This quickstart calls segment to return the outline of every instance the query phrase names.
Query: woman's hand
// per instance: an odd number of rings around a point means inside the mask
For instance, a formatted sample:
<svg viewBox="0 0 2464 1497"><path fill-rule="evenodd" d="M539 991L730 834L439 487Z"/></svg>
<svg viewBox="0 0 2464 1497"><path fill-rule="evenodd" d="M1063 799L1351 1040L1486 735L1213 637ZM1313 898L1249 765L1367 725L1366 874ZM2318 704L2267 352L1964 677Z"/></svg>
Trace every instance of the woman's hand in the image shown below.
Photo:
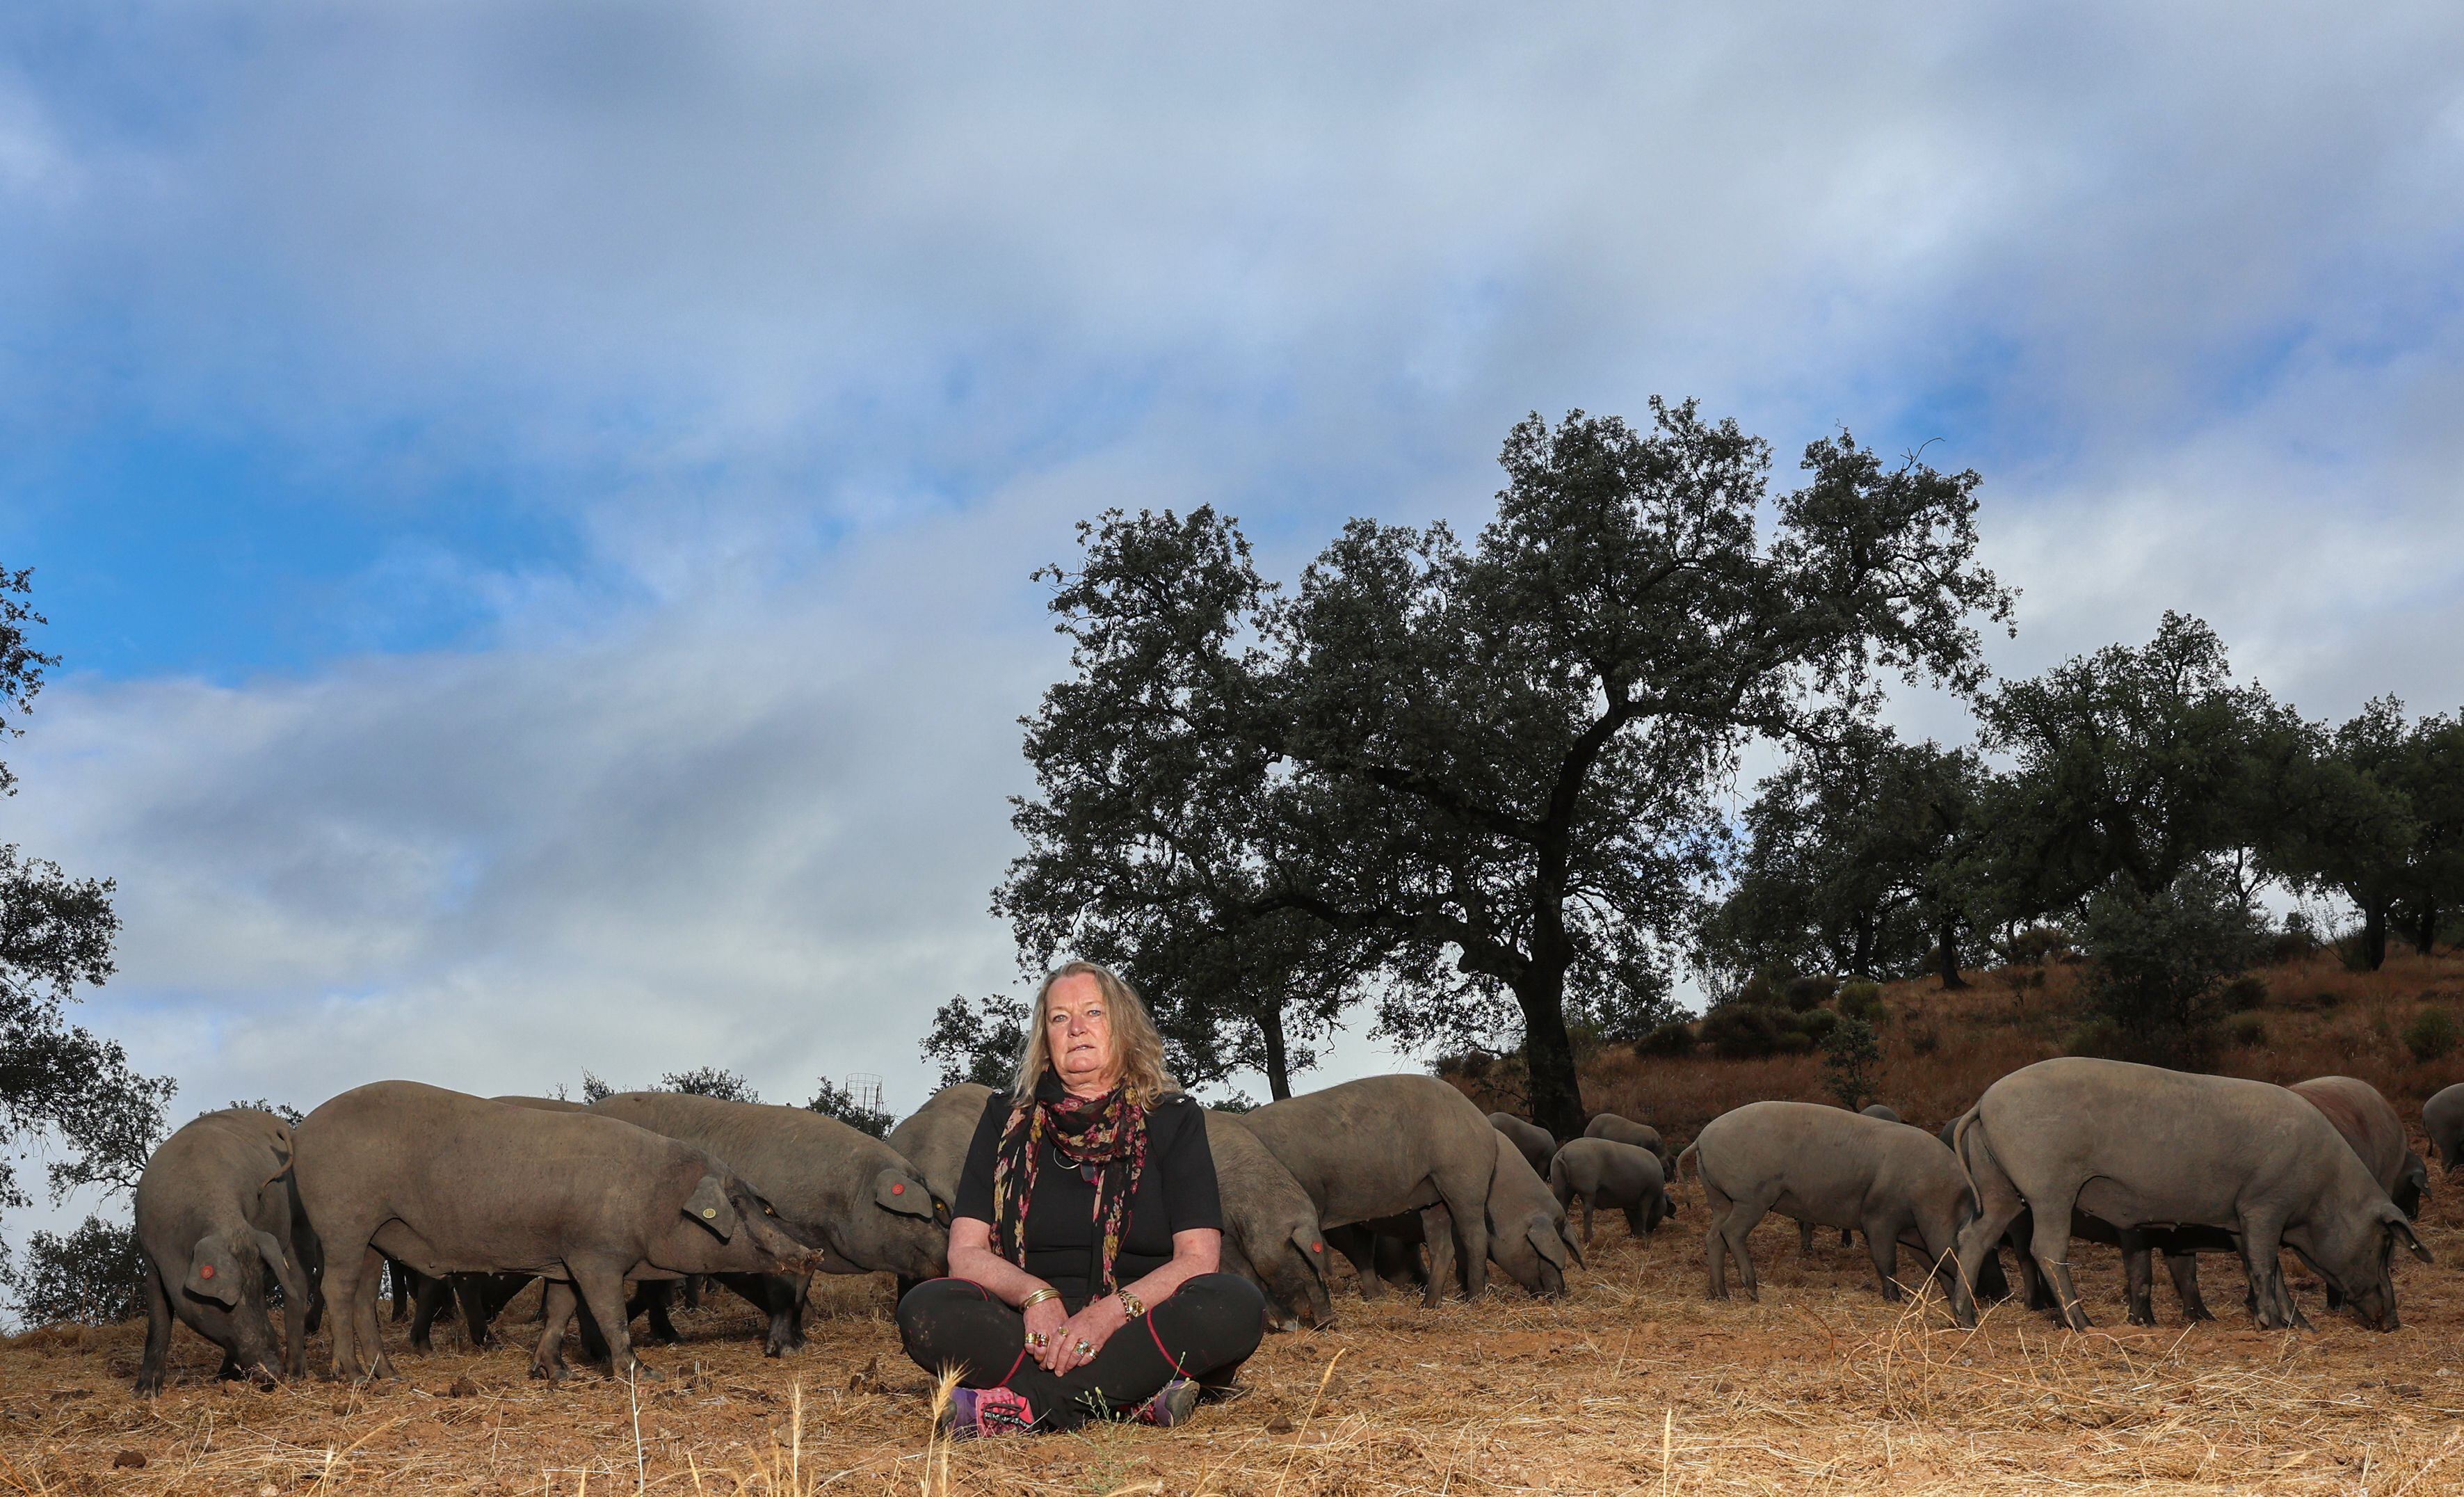
<svg viewBox="0 0 2464 1497"><path fill-rule="evenodd" d="M1059 1327L1039 1359L1055 1376L1064 1376L1092 1360L1111 1335L1127 1324L1128 1317L1116 1295L1108 1295L1091 1302Z"/></svg>
<svg viewBox="0 0 2464 1497"><path fill-rule="evenodd" d="M1066 1325L1068 1315L1062 1299L1050 1296L1023 1310L1026 1350L1037 1362L1052 1371L1056 1352L1065 1342Z"/></svg>

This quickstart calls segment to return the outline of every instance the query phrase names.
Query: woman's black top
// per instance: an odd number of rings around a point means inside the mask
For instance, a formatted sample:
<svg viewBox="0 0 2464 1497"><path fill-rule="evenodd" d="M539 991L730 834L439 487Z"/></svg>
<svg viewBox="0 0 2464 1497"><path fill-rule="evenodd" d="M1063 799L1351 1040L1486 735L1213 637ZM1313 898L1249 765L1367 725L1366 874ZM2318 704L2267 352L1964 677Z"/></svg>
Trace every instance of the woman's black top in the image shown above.
<svg viewBox="0 0 2464 1497"><path fill-rule="evenodd" d="M1176 1232L1222 1227L1218 1183L1201 1108L1183 1093L1169 1093L1148 1109L1148 1153L1114 1265L1114 1283L1125 1288L1170 1262ZM1024 1222L1025 1270L1060 1290L1072 1310L1089 1298L1100 1278L1100 1244L1094 1219L1096 1185L1053 1151L1047 1136ZM998 1145L1013 1103L1003 1091L990 1099L972 1137L953 1213L994 1224L993 1183Z"/></svg>

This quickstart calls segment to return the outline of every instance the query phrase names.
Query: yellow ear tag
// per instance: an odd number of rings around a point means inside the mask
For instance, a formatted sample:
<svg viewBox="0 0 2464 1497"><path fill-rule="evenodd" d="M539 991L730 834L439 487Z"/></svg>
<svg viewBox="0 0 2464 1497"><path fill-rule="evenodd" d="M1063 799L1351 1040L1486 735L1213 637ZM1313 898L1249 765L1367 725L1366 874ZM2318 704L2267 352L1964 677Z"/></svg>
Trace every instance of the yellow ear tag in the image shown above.
<svg viewBox="0 0 2464 1497"><path fill-rule="evenodd" d="M702 1215L707 1219L715 1218L715 1208L703 1208Z"/></svg>

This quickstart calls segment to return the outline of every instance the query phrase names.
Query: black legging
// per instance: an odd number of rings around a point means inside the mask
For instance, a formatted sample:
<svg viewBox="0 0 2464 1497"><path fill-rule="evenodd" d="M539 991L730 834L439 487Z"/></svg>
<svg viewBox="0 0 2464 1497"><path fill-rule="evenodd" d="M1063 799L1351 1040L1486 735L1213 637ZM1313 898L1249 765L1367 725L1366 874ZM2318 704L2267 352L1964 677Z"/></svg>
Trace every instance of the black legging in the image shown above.
<svg viewBox="0 0 2464 1497"><path fill-rule="evenodd" d="M1069 1429L1099 1412L1126 1413L1151 1398L1177 1376L1217 1387L1227 1385L1263 1338L1265 1301L1259 1289L1243 1277L1221 1272L1195 1277L1110 1337L1091 1361L1057 1377L1026 1354L1023 1313L970 1281L944 1277L920 1284L902 1298L895 1311L908 1355L930 1374L958 1366L961 1385L973 1388L1006 1387L1026 1397L1040 1429ZM1084 1301L1064 1301L1073 1314Z"/></svg>

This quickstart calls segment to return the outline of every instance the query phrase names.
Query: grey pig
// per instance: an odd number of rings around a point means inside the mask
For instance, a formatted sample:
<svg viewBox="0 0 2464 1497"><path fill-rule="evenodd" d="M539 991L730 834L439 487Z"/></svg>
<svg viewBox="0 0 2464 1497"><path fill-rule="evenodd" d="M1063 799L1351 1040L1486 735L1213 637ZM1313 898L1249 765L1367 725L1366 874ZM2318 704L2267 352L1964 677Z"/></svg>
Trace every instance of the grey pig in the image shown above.
<svg viewBox="0 0 2464 1497"><path fill-rule="evenodd" d="M2441 1090L2423 1104L2422 1118L2426 1133L2442 1166L2442 1173L2453 1174L2464 1156L2464 1082Z"/></svg>
<svg viewBox="0 0 2464 1497"><path fill-rule="evenodd" d="M1433 1266L1423 1304L1435 1306L1455 1271L1458 1251L1467 1289L1476 1294L1485 1284L1488 1250L1485 1209L1498 1156L1498 1134L1461 1091L1431 1076L1386 1075L1359 1079L1265 1105L1238 1118L1289 1172L1310 1198L1323 1226L1341 1226L1442 1203L1450 1209L1451 1230L1431 1238ZM1363 1279L1364 1294L1375 1278L1374 1267Z"/></svg>
<svg viewBox="0 0 2464 1497"><path fill-rule="evenodd" d="M273 1114L248 1108L203 1113L156 1148L136 1186L133 1218L149 1326L134 1391L142 1397L161 1392L174 1317L223 1349L223 1375L272 1382L277 1366L294 1377L304 1372L304 1327L312 1292L295 1239L302 1228L295 1211L290 1176L294 1148L290 1126ZM268 1275L284 1291L286 1345L278 1356L268 1306Z"/></svg>
<svg viewBox="0 0 2464 1497"><path fill-rule="evenodd" d="M1488 1121L1500 1133L1510 1140L1534 1171L1545 1175L1557 1145L1553 1134L1535 1124L1507 1112L1495 1112L1488 1114Z"/></svg>
<svg viewBox="0 0 2464 1497"><path fill-rule="evenodd" d="M833 1273L886 1271L911 1280L936 1277L945 1271L950 1205L889 1143L829 1117L799 1108L747 1103L688 1093L639 1090L604 1097L590 1110L703 1148L747 1180L796 1235L827 1250L819 1270ZM803 1344L803 1315L808 1285L802 1276L721 1276L719 1281L771 1316L764 1354L774 1356Z"/></svg>
<svg viewBox="0 0 2464 1497"><path fill-rule="evenodd" d="M1561 1206L1570 1210L1576 1197L1582 1200L1582 1241L1587 1247L1593 1240L1595 1212L1598 1207L1622 1211L1635 1238L1647 1237L1671 1211L1661 1162L1652 1151L1604 1138L1588 1137L1570 1141L1555 1153L1549 1169L1549 1184Z"/></svg>
<svg viewBox="0 0 2464 1497"><path fill-rule="evenodd" d="M1614 1113L1603 1112L1593 1117L1586 1129L1585 1137L1605 1138L1648 1150L1661 1158L1665 1174L1671 1162L1671 1156L1658 1131L1649 1125L1634 1121Z"/></svg>
<svg viewBox="0 0 2464 1497"><path fill-rule="evenodd" d="M1734 1257L1749 1298L1758 1298L1758 1286L1746 1236L1772 1209L1802 1221L1862 1231L1886 1301L1900 1300L1896 1256L1903 1233L1913 1230L1936 1274L1947 1264L1975 1207L1968 1180L1950 1151L1923 1130L1868 1118L1833 1106L1764 1100L1716 1117L1679 1158L1694 1157L1712 1221L1705 1240L1709 1292L1713 1298L1727 1298L1723 1257ZM1950 1285L1954 1310L1973 1314L1967 1282Z"/></svg>
<svg viewBox="0 0 2464 1497"><path fill-rule="evenodd" d="M754 1190L701 1150L605 1115L532 1111L404 1080L354 1088L319 1107L294 1131L298 1198L325 1246L335 1376L394 1376L377 1332L374 1270L381 1253L398 1258L424 1274L519 1272L551 1278L546 1332L533 1356L534 1376L561 1376L559 1348L578 1292L610 1348L610 1376L649 1372L633 1354L624 1311L626 1280L722 1272L803 1272L817 1255L788 1234Z"/></svg>
<svg viewBox="0 0 2464 1497"><path fill-rule="evenodd" d="M2324 1115L2287 1088L2079 1056L2038 1062L1996 1081L1959 1127L1960 1154L1974 1180L1981 1212L1961 1238L1961 1266L1970 1275L2022 1209L2034 1212L2031 1252L2053 1284L2065 1323L2076 1330L2088 1326L2067 1262L2074 1207L2127 1230L2146 1225L2211 1228L2233 1233L2241 1244L2255 1316L2265 1330L2306 1325L2283 1285L2278 1247L2289 1244L2346 1298L2363 1323L2390 1331L2399 1324L2387 1257L2395 1242L2431 1260L2409 1222Z"/></svg>
<svg viewBox="0 0 2464 1497"><path fill-rule="evenodd" d="M1268 1149L1231 1113L1204 1112L1209 1146L1217 1175L1223 1221L1222 1269L1251 1278L1264 1291L1279 1328L1328 1325L1333 1318L1326 1286L1326 1240L1310 1198Z"/></svg>

